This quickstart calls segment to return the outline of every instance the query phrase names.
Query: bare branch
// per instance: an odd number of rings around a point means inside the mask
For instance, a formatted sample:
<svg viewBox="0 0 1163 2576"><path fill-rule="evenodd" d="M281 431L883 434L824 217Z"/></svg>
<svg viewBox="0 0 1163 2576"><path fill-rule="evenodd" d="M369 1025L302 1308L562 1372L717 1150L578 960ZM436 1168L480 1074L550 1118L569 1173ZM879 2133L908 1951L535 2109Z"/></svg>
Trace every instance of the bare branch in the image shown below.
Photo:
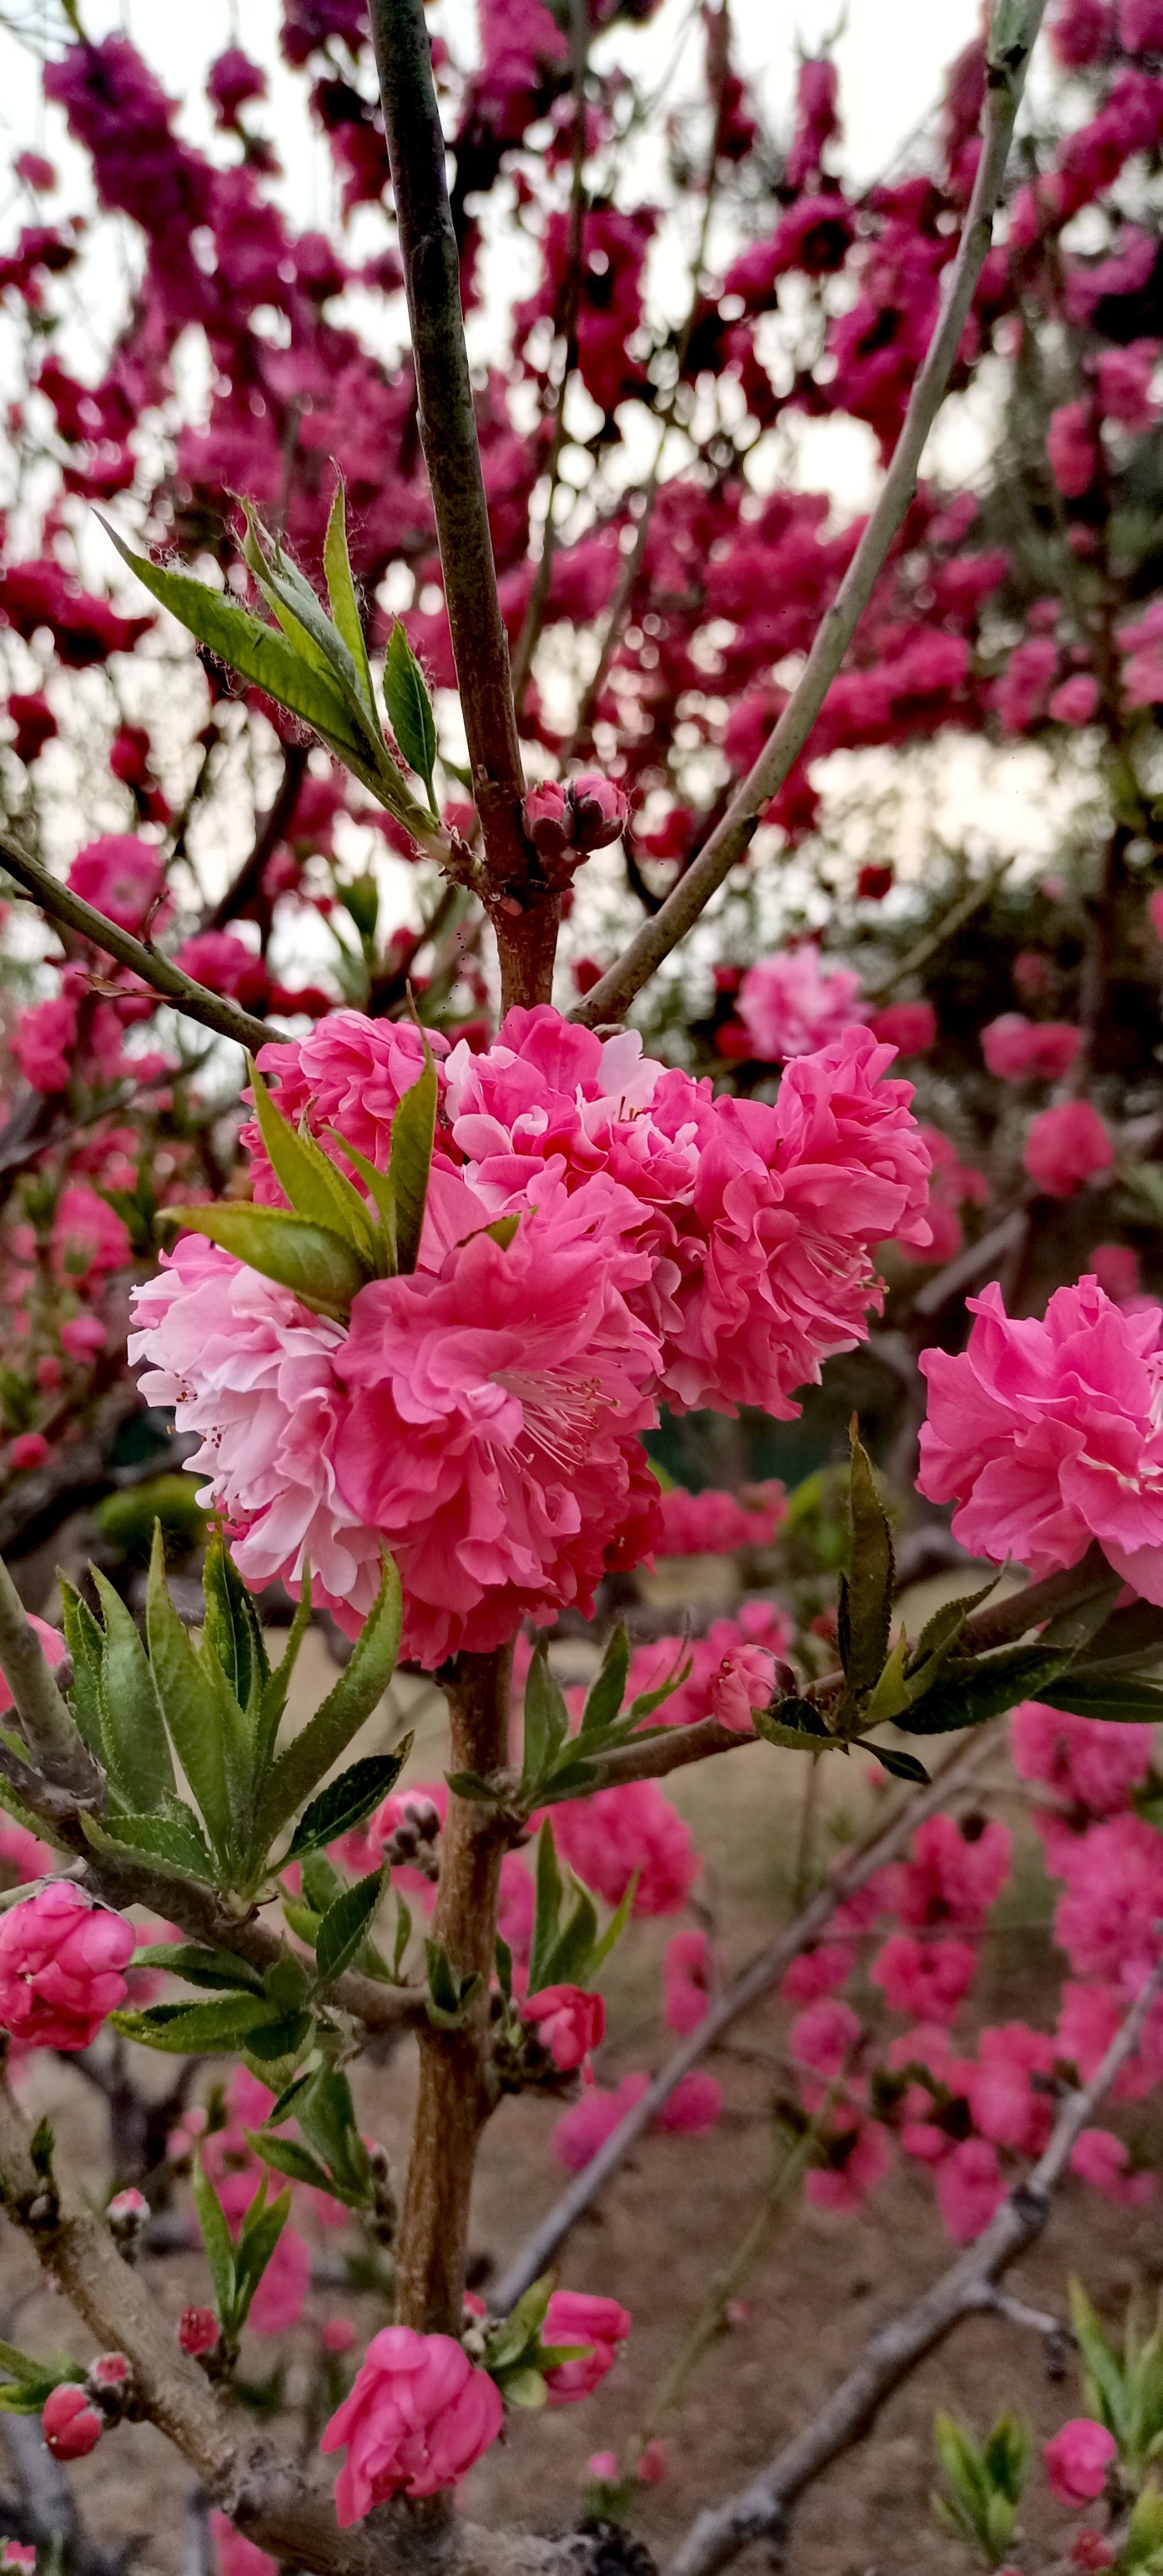
<svg viewBox="0 0 1163 2576"><path fill-rule="evenodd" d="M266 866L291 824L308 764L308 747L294 742L283 745L283 773L271 806L257 825L253 846L230 884L206 916L205 928L222 929L240 913L260 889Z"/></svg>
<svg viewBox="0 0 1163 2576"><path fill-rule="evenodd" d="M905 421L878 499L835 600L819 627L801 677L762 752L695 861L667 899L660 912L642 925L625 952L571 1015L590 1027L619 1017L668 954L686 934L749 845L761 813L787 777L808 740L915 493L922 455L944 394L992 235L992 222L1005 171L1016 114L1045 0L1025 0L1020 30L1002 60L989 56L984 141L969 207L938 323L913 389Z"/></svg>
<svg viewBox="0 0 1163 2576"><path fill-rule="evenodd" d="M58 881L45 866L4 835L0 837L0 865L52 920L76 932L113 957L185 1016L252 1051L281 1032L195 981L149 943L143 942L117 925Z"/></svg>
<svg viewBox="0 0 1163 2576"><path fill-rule="evenodd" d="M490 2295L492 2308L503 2315L545 2270L575 2226L638 2143L679 2083L735 2022L778 1983L796 1956L821 1938L837 1909L901 1851L915 1829L931 1814L971 1786L997 1738L991 1726L961 1741L927 1788L909 1797L886 1824L881 1824L784 1929L769 1942L711 2004L706 2016L670 2055L642 2095L529 2236Z"/></svg>
<svg viewBox="0 0 1163 2576"><path fill-rule="evenodd" d="M981 2311L983 2294L1042 2233L1074 2146L1137 2045L1148 2013L1163 1987L1162 1960L1152 1972L1108 2048L1093 2079L1064 2101L1044 2155L1001 2205L979 2238L910 2308L871 2337L857 2363L813 2421L746 2488L720 2508L700 2514L670 2563L666 2576L713 2576L748 2544L781 2528L791 2505L870 2425L887 2398L966 2316Z"/></svg>

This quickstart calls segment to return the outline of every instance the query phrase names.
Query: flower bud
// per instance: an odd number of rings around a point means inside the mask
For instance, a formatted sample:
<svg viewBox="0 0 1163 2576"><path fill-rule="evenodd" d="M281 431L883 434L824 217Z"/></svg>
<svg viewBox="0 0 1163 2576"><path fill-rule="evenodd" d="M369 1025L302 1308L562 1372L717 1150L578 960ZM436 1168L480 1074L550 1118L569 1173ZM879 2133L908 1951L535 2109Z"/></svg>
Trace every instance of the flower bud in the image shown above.
<svg viewBox="0 0 1163 2576"><path fill-rule="evenodd" d="M572 839L576 848L591 852L620 838L628 819L629 809L626 793L596 772L583 774L570 782L568 793L573 819Z"/></svg>
<svg viewBox="0 0 1163 2576"><path fill-rule="evenodd" d="M98 2356L90 2365L86 2376L85 2389L107 2421L117 2421L123 2415L132 2384L132 2368L127 2356L120 2352L112 2351Z"/></svg>
<svg viewBox="0 0 1163 2576"><path fill-rule="evenodd" d="M46 2447L55 2458L65 2460L84 2456L94 2449L105 2427L103 2416L92 2403L84 2388L72 2383L63 2383L51 2392L42 2413L42 2434Z"/></svg>
<svg viewBox="0 0 1163 2576"><path fill-rule="evenodd" d="M146 2224L149 2216L149 2205L143 2194L135 2188L127 2188L113 2197L107 2207L107 2218L115 2233L134 2233Z"/></svg>
<svg viewBox="0 0 1163 2576"><path fill-rule="evenodd" d="M574 820L566 789L558 782L550 781L529 792L523 802L526 827L534 846L543 857L557 857L573 838Z"/></svg>
<svg viewBox="0 0 1163 2576"><path fill-rule="evenodd" d="M177 2338L182 2351L196 2358L214 2349L219 2341L220 2330L218 2320L213 2310L203 2306L190 2306L183 2311L177 2327Z"/></svg>
<svg viewBox="0 0 1163 2576"><path fill-rule="evenodd" d="M355 2330L347 2319L336 2318L326 2321L321 2329L320 2338L323 2349L331 2354L342 2355L353 2347L355 2340Z"/></svg>

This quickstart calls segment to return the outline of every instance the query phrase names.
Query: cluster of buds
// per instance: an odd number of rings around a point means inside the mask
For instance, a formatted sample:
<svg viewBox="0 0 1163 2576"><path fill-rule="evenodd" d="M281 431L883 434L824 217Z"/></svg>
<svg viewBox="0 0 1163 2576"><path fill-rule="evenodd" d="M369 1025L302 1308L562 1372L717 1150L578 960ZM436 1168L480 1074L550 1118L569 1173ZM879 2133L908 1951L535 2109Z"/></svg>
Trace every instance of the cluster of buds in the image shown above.
<svg viewBox="0 0 1163 2576"><path fill-rule="evenodd" d="M120 2420L128 2410L134 2387L130 2361L121 2352L108 2352L98 2356L90 2366L83 2383L63 2382L50 2393L42 2413L42 2435L47 2449L58 2460L81 2458L91 2452L109 2425Z"/></svg>
<svg viewBox="0 0 1163 2576"><path fill-rule="evenodd" d="M123 2260L132 2265L136 2262L143 2234L150 2217L149 2205L143 2194L135 2188L129 2188L115 2195L107 2205L106 2218L117 2249Z"/></svg>
<svg viewBox="0 0 1163 2576"><path fill-rule="evenodd" d="M524 800L525 825L549 883L567 885L577 864L587 854L617 840L625 829L629 811L626 793L596 772L584 773L566 783L550 781L529 793Z"/></svg>
<svg viewBox="0 0 1163 2576"><path fill-rule="evenodd" d="M439 1877L439 1859L435 1847L441 1834L441 1821L438 1809L430 1798L412 1793L391 1802L400 1809L398 1816L382 1843L383 1860L390 1868L408 1866L435 1883Z"/></svg>

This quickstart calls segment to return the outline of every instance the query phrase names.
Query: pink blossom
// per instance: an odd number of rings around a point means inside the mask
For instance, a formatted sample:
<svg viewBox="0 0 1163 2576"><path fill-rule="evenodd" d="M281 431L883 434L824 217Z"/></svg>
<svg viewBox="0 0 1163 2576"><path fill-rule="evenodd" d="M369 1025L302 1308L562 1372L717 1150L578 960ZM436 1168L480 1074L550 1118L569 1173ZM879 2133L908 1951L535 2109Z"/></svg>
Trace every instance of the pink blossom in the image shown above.
<svg viewBox="0 0 1163 2576"><path fill-rule="evenodd" d="M460 2345L444 2334L422 2335L407 2327L387 2327L369 2345L351 2393L330 2420L319 2447L328 2454L346 2446L347 2457L336 2482L336 2516L341 2529L363 2519L372 2507L400 2493L419 2498L456 2485L499 2434L503 2412L500 2391L485 2371L474 2368Z"/></svg>
<svg viewBox="0 0 1163 2576"><path fill-rule="evenodd" d="M1138 1294L1140 1286L1139 1257L1133 1247L1113 1242L1094 1245L1090 1257L1090 1267L1104 1292L1118 1304Z"/></svg>
<svg viewBox="0 0 1163 2576"><path fill-rule="evenodd" d="M1144 435L1154 424L1158 407L1152 397L1151 388L1161 346L1156 339L1145 338L1137 340L1122 348L1104 350L1099 356L1097 368L1100 406L1105 417L1113 420L1133 435Z"/></svg>
<svg viewBox="0 0 1163 2576"><path fill-rule="evenodd" d="M42 1434L35 1432L20 1433L11 1441L9 1449L9 1463L15 1472L23 1472L41 1466L49 1454L49 1443Z"/></svg>
<svg viewBox="0 0 1163 2576"><path fill-rule="evenodd" d="M888 2141L883 2125L873 2120L858 2119L855 2125L840 2126L826 2142L827 2163L811 2167L804 2180L805 2197L811 2205L842 2215L855 2213L888 2171L891 2159Z"/></svg>
<svg viewBox="0 0 1163 2576"><path fill-rule="evenodd" d="M1100 2128L1087 2128L1080 2133L1070 2154L1070 2170L1120 2206L1141 2207L1153 2197L1156 2177L1149 2170L1129 2171L1130 2155L1126 2143L1111 2132Z"/></svg>
<svg viewBox="0 0 1163 2576"><path fill-rule="evenodd" d="M568 2172L581 2172L647 2089L649 2078L645 2073L634 2072L623 2078L616 2090L608 2090L596 2084L586 2089L580 2100L569 2108L555 2126L552 2136L553 2153Z"/></svg>
<svg viewBox="0 0 1163 2576"><path fill-rule="evenodd" d="M331 2354L342 2355L351 2349L355 2340L355 2329L346 2318L333 2318L325 2322L320 2331L320 2341L324 2349Z"/></svg>
<svg viewBox="0 0 1163 2576"><path fill-rule="evenodd" d="M42 2436L46 2447L56 2459L69 2460L85 2456L94 2449L105 2428L105 2417L93 2404L84 2388L74 2383L62 2383L53 2389L44 2406L41 2419Z"/></svg>
<svg viewBox="0 0 1163 2576"><path fill-rule="evenodd" d="M596 773L580 774L569 782L568 797L572 815L574 845L584 851L592 851L618 840L629 817L628 801L624 792L613 782Z"/></svg>
<svg viewBox="0 0 1163 2576"><path fill-rule="evenodd" d="M1072 2541L1069 2554L1071 2565L1088 2576L1102 2576L1102 2572L1113 2567L1116 2559L1116 2548L1093 2529L1084 2526L1076 2532Z"/></svg>
<svg viewBox="0 0 1163 2576"><path fill-rule="evenodd" d="M859 2046L863 2035L860 2020L850 2006L838 2000L829 1999L812 2005L792 2022L789 2038L792 2055L798 2063L829 2081L838 2078Z"/></svg>
<svg viewBox="0 0 1163 2576"><path fill-rule="evenodd" d="M718 2080L703 2069L696 2068L680 2079L658 2111L653 2125L661 2130L689 2136L699 2135L717 2125L722 2113L722 2087Z"/></svg>
<svg viewBox="0 0 1163 2576"><path fill-rule="evenodd" d="M1055 690L1050 699L1047 712L1053 720L1073 728L1085 726L1093 720L1098 702L1098 685L1089 673L1077 672L1067 679Z"/></svg>
<svg viewBox="0 0 1163 2576"><path fill-rule="evenodd" d="M302 1042L270 1042L261 1049L256 1062L269 1084L277 1082L276 1100L282 1115L295 1125L307 1109L325 1147L339 1157L323 1131L333 1128L348 1138L382 1169L388 1164L393 1116L403 1094L416 1082L423 1068L423 1036L411 1023L369 1019L352 1009L333 1012ZM281 1203L282 1193L271 1172L255 1123L242 1129L241 1140L250 1153L257 1199L263 1203ZM436 1030L425 1032L438 1065L447 1053L447 1040Z"/></svg>
<svg viewBox="0 0 1163 2576"><path fill-rule="evenodd" d="M984 2138L969 2138L956 2145L937 2168L935 2190L947 2234L957 2244L970 2244L982 2233L1006 2194L994 2145Z"/></svg>
<svg viewBox="0 0 1163 2576"><path fill-rule="evenodd" d="M1063 1797L1097 1815L1112 1814L1123 1808L1151 1769L1153 1731L1149 1725L1115 1725L1054 1710L1034 1701L1017 1705L1010 1715L1010 1745L1015 1767L1022 1778L1042 1781Z"/></svg>
<svg viewBox="0 0 1163 2576"><path fill-rule="evenodd" d="M1053 2439L1044 2445L1043 2456L1050 2488L1057 2502L1076 2510L1100 2495L1105 2487L1108 2470L1116 2458L1118 2446L1112 2433L1104 2426L1086 2417L1070 2420Z"/></svg>
<svg viewBox="0 0 1163 2576"><path fill-rule="evenodd" d="M591 2455L587 2462L587 2473L595 2481L608 2484L616 2483L618 2478L618 2463L615 2454L609 2451L600 2451Z"/></svg>
<svg viewBox="0 0 1163 2576"><path fill-rule="evenodd" d="M1092 1826L1085 1834L1065 1840L1054 1851L1055 1868L1067 1881L1056 1911L1055 1936L1076 1975L1103 1977L1125 1996L1137 1991L1159 1954L1158 1920L1163 1913L1163 1836L1144 1818L1124 1813Z"/></svg>
<svg viewBox="0 0 1163 2576"><path fill-rule="evenodd" d="M611 2368L631 2328L631 2313L611 2298L558 2290L552 2294L539 2336L544 2347L587 2345L589 2351L544 2372L550 2406L567 2404L589 2395Z"/></svg>
<svg viewBox="0 0 1163 2576"><path fill-rule="evenodd" d="M757 1056L772 1062L805 1055L830 1042L859 1018L860 975L842 967L822 971L818 945L809 943L756 962L745 974L739 996L739 1011Z"/></svg>
<svg viewBox="0 0 1163 2576"><path fill-rule="evenodd" d="M249 1006L266 994L269 979L263 959L232 930L214 931L200 932L180 944L174 951L174 963L191 978L217 994L241 999Z"/></svg>
<svg viewBox="0 0 1163 2576"><path fill-rule="evenodd" d="M667 2456L664 2443L659 2437L653 2437L644 2447L636 2467L635 2475L640 2483L653 2484L662 2482L669 2473Z"/></svg>
<svg viewBox="0 0 1163 2576"><path fill-rule="evenodd" d="M1098 57L1111 42L1113 34L1110 0L1058 0L1058 7L1049 28L1051 47L1062 67L1067 70L1083 68Z"/></svg>
<svg viewBox="0 0 1163 2576"><path fill-rule="evenodd" d="M525 1996L521 2004L522 2019L531 2026L561 2072L568 2072L582 2065L605 2035L605 2004L600 1994L586 1992L570 1984L557 1984Z"/></svg>
<svg viewBox="0 0 1163 2576"><path fill-rule="evenodd" d="M280 2335L297 2323L302 2314L310 2282L310 2250L299 2230L289 2222L284 2225L254 2296L249 2313L249 2325L254 2332L265 2335Z"/></svg>
<svg viewBox="0 0 1163 2576"><path fill-rule="evenodd" d="M894 1865L884 1873L890 1900L902 1923L911 1930L943 1925L970 1933L980 1932L1009 1875L1013 1839L1001 1819L959 1821L944 1813L929 1818L914 1833L909 1862Z"/></svg>
<svg viewBox="0 0 1163 2576"><path fill-rule="evenodd" d="M1052 413L1046 441L1047 453L1052 473L1059 490L1065 497L1076 498L1088 491L1097 477L1100 461L1091 409L1086 401L1075 401L1059 407Z"/></svg>
<svg viewBox="0 0 1163 2576"><path fill-rule="evenodd" d="M1037 1576L1074 1565L1097 1537L1114 1570L1148 1598L1163 1598L1163 1431L1155 1426L1163 1358L1157 1351L1159 1308L1152 1306L1132 1315L1113 1305L1091 1277L1053 1293L1044 1318L1009 1319L995 1283L967 1302L977 1317L964 1353L924 1352L919 1364L929 1383L929 1417L921 1432L920 1490L931 1500L957 1501L953 1530L964 1546L997 1562L1009 1555Z"/></svg>
<svg viewBox="0 0 1163 2576"><path fill-rule="evenodd" d="M1114 1147L1106 1125L1089 1100L1072 1100L1042 1111L1030 1124L1023 1159L1028 1176L1047 1196L1070 1197L1082 1182L1113 1167Z"/></svg>
<svg viewBox="0 0 1163 2576"><path fill-rule="evenodd" d="M77 1010L75 1000L63 994L26 1008L17 1015L10 1041L24 1079L34 1089L49 1094L67 1089L77 1036Z"/></svg>
<svg viewBox="0 0 1163 2576"><path fill-rule="evenodd" d="M784 2001L799 2006L813 2004L823 1999L845 1983L854 1966L854 1952L845 1945L833 1943L820 1945L802 1952L791 1963L780 1983L779 1994Z"/></svg>
<svg viewBox="0 0 1163 2576"><path fill-rule="evenodd" d="M1013 1011L990 1022L981 1032L982 1048L989 1071L1007 1080L1058 1079L1075 1060L1081 1040L1080 1030L1070 1024L1053 1022L1036 1023Z"/></svg>
<svg viewBox="0 0 1163 2576"><path fill-rule="evenodd" d="M90 1313L83 1313L67 1319L61 1324L59 1336L62 1348L70 1358L82 1362L93 1360L97 1352L105 1348L108 1337L106 1329L99 1319Z"/></svg>
<svg viewBox="0 0 1163 2576"><path fill-rule="evenodd" d="M1036 2157L1047 2143L1052 2120L1052 2101L1048 2090L1035 2091L1030 2080L1033 2075L1050 2076L1056 2060L1056 2047L1052 2039L1018 2022L982 2031L978 2045L978 2060L969 2070L968 2097L976 2129L992 2142Z"/></svg>
<svg viewBox="0 0 1163 2576"><path fill-rule="evenodd" d="M943 2024L953 2022L973 1982L976 1971L976 1953L968 1943L952 1940L939 1940L922 1943L904 1933L892 1935L879 1952L870 1970L871 1977L882 1989L889 2007L922 2021Z"/></svg>
<svg viewBox="0 0 1163 2576"><path fill-rule="evenodd" d="M689 1829L653 1779L607 1788L584 1800L564 1802L554 1810L554 1831L559 1854L590 1888L612 1906L619 1904L633 1876L638 1872L633 1908L635 1916L658 1916L680 1911L702 1866Z"/></svg>
<svg viewBox="0 0 1163 2576"><path fill-rule="evenodd" d="M83 1183L71 1183L63 1189L58 1200L53 1225L53 1261L58 1273L74 1281L90 1282L123 1267L131 1258L131 1241L123 1221L98 1193Z"/></svg>
<svg viewBox="0 0 1163 2576"><path fill-rule="evenodd" d="M933 1046L937 1033L936 1014L931 1004L925 1000L897 1002L873 1013L869 1024L877 1041L894 1047L901 1056L925 1053Z"/></svg>
<svg viewBox="0 0 1163 2576"><path fill-rule="evenodd" d="M1163 49L1163 0L1119 0L1119 41L1127 53L1152 52Z"/></svg>
<svg viewBox="0 0 1163 2576"><path fill-rule="evenodd" d="M91 1905L74 1882L57 1880L0 1915L0 2026L25 2044L69 2050L89 2047L109 2013L123 2004L126 1993L124 1970L136 1945L133 1928L123 1916L105 1907Z"/></svg>
<svg viewBox="0 0 1163 2576"><path fill-rule="evenodd" d="M1058 664L1058 649L1053 637L1033 633L1016 646L1009 655L1005 671L993 688L992 697L1003 733L1016 734L1024 732L1045 712Z"/></svg>
<svg viewBox="0 0 1163 2576"><path fill-rule="evenodd" d="M67 877L70 889L123 929L137 933L165 886L157 848L133 835L109 835L86 845L74 858Z"/></svg>
<svg viewBox="0 0 1163 2576"><path fill-rule="evenodd" d="M1083 2082L1091 2080L1125 2016L1126 1998L1114 1985L1081 1984L1068 1979L1063 1986L1057 2033L1058 2056L1065 2064L1076 2067ZM1144 2099L1163 2072L1163 2012L1157 2004L1150 2012L1140 2047L1125 2063L1113 2089L1114 2100ZM1062 1837L1072 1846L1075 1837Z"/></svg>
<svg viewBox="0 0 1163 2576"><path fill-rule="evenodd" d="M217 2555L218 2576L277 2576L276 2561L236 2530L224 2513L213 2508L209 2518Z"/></svg>
<svg viewBox="0 0 1163 2576"><path fill-rule="evenodd" d="M664 2016L670 2029L685 2036L700 2024L707 2014L711 1968L710 1947L707 1934L700 1929L673 1934L667 1943L664 1960Z"/></svg>
<svg viewBox="0 0 1163 2576"><path fill-rule="evenodd" d="M767 1707L772 1698L775 1684L775 1659L763 1649L749 1644L729 1649L709 1679L708 1700L710 1713L726 1728L742 1734L753 1734L753 1713Z"/></svg>
<svg viewBox="0 0 1163 2576"><path fill-rule="evenodd" d="M660 1555L726 1554L744 1546L766 1547L787 1515L785 1488L775 1479L763 1485L748 1487L739 1495L710 1488L692 1494L677 1486L662 1491L660 1503L660 1531L655 1551Z"/></svg>

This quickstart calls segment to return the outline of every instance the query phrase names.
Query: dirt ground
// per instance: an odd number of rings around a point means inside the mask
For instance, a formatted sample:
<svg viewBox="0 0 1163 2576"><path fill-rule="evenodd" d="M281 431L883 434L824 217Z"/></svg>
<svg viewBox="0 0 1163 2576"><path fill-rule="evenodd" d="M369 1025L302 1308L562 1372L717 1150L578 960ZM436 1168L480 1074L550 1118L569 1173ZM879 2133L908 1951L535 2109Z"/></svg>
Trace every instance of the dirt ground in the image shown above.
<svg viewBox="0 0 1163 2576"><path fill-rule="evenodd" d="M591 2451L624 2448L648 2414L652 2393L719 2269L754 2216L771 2162L771 2111L789 2014L772 1999L737 2027L734 2046L711 2061L725 2088L724 2122L702 2138L653 2137L564 2249L563 2284L617 2295L635 2316L626 2356L589 2401L539 2417L520 2416L462 2489L464 2510L481 2519L549 2529L576 2518ZM811 2416L877 2325L908 2303L951 2259L927 2178L902 2161L860 2217L836 2217L796 2204L742 2293L748 2314L710 2353L664 2426L668 2474L643 2493L634 2524L661 2562L698 2508L726 2497ZM797 2576L953 2576L969 2559L934 2527L929 2512L933 2409L948 2406L983 2430L1003 2404L1024 2411L1040 2443L1078 2406L1075 2378L1050 2384L1039 2338L998 2320L968 2323L886 2408L875 2432L803 2499L783 2563ZM673 1793L707 1855L700 1897L733 1971L788 1913L805 1777L796 1757L758 1746L680 1776ZM1011 2284L1036 2305L1064 2316L1068 2275L1078 2271L1107 2320L1117 2325L1132 2290L1154 2300L1163 2272L1163 2207L1121 2211L1070 2182L1043 2243L1015 2270ZM176 2576L184 2561L188 2473L148 2427L116 2432L71 2474L94 2536L112 2544L139 2533L142 2576ZM1013 1804L1020 1863L988 1938L974 2011L986 2023L1021 2015L1049 2027L1062 1971L1048 1933L1053 1894L1041 1873L1035 1839ZM560 2107L530 2096L502 2106L481 2152L473 2247L499 2269L562 2184L548 2141ZM636 1926L609 1981L610 2034L599 2064L603 2083L659 2061L658 1966L670 1924ZM60 2300L44 2292L26 2249L6 2227L0 2235L0 2331L34 2350L86 2349ZM98 2166L107 2153L104 2106L76 2072L45 2060L29 2088L29 2108L52 2109L62 2146ZM359 2068L356 2093L364 2122L402 2168L411 2078L405 2053L386 2068ZM1038 2463L1029 2480L1022 2561L1034 2570L1059 2549L1074 2523L1053 2505ZM855 1767L836 1763L816 1847L825 1852L838 1814L859 1823L871 1797ZM311 2316L351 2315L360 2346L385 2318L375 2297L326 2286L312 2292ZM173 2310L205 2291L198 2258L179 2251L155 2263L156 2296ZM440 1768L436 1709L423 1706L411 1777L430 1777ZM1150 2106L1132 2106L1127 2134L1159 2163L1163 2124ZM301 2388L313 2339L301 2328L292 2339L290 2391ZM251 2336L245 2364L255 2377L270 2369L276 2348ZM320 2251L333 2258L337 2239L320 2236Z"/></svg>

